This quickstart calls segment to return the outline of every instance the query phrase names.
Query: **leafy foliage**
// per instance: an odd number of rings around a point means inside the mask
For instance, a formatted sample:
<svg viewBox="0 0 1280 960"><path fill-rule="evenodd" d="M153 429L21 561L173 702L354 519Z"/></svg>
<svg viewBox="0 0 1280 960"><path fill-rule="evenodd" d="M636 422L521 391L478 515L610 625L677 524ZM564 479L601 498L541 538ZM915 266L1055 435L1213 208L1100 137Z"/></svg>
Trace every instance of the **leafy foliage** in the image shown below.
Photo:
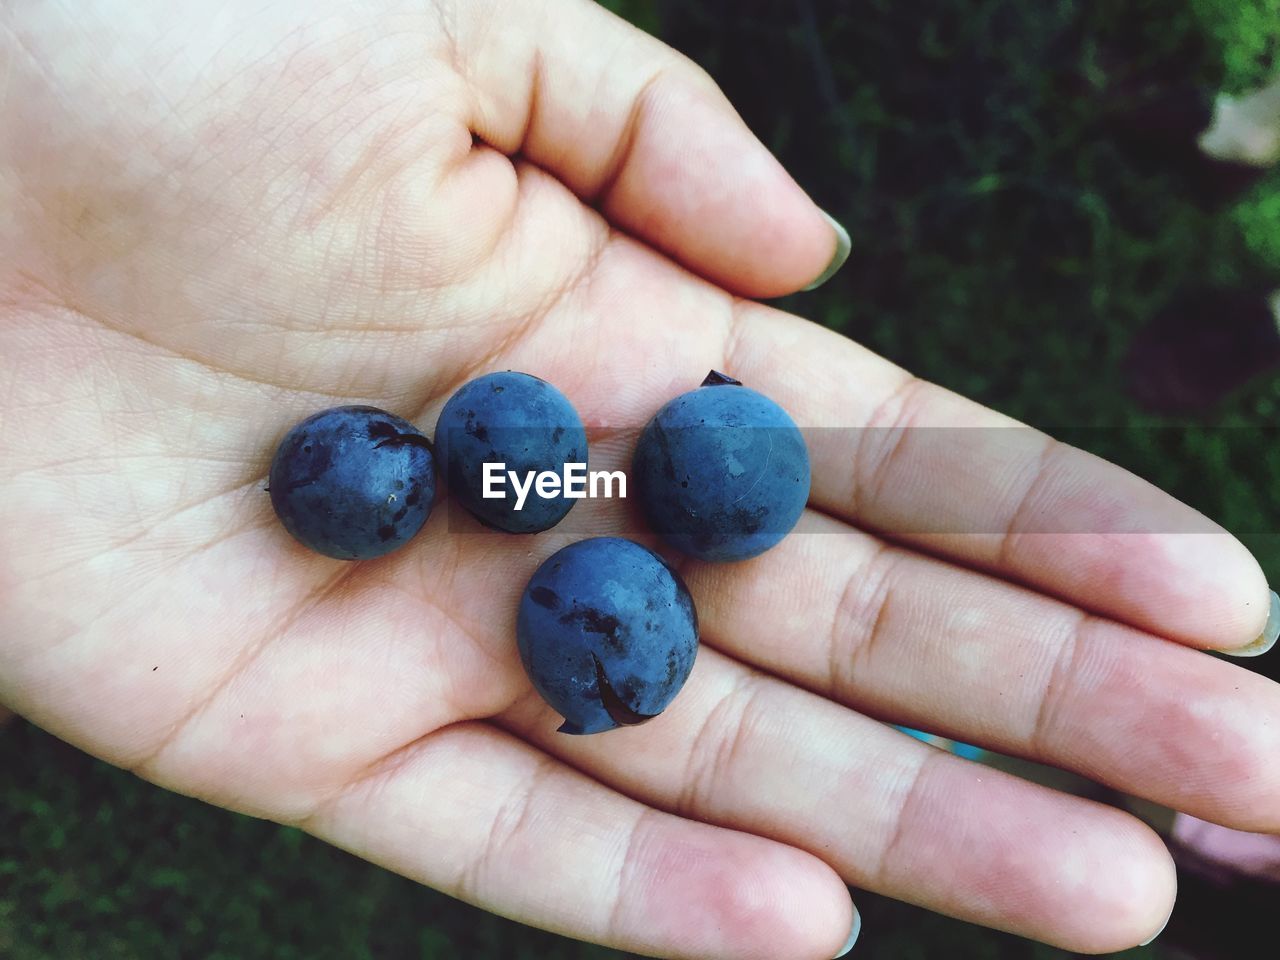
<svg viewBox="0 0 1280 960"><path fill-rule="evenodd" d="M1207 29L1222 47L1225 72L1224 89L1232 93L1258 86L1272 78L1280 55L1280 0L1193 0L1193 7Z"/></svg>

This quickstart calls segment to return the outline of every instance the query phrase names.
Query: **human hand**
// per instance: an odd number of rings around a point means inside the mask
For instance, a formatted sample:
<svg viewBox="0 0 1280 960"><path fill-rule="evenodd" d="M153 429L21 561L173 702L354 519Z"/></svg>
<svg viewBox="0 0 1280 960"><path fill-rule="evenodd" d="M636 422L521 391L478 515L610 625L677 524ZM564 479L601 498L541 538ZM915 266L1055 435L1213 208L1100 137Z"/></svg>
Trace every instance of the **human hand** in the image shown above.
<svg viewBox="0 0 1280 960"><path fill-rule="evenodd" d="M0 205L0 502L0 700L65 739L173 790L291 824L472 903L567 934L656 956L822 958L839 951L852 925L846 882L1081 952L1121 949L1153 935L1173 905L1173 865L1155 834L1129 815L949 757L880 723L897 721L1055 764L1229 827L1280 832L1280 700L1272 683L1193 649L1239 647L1263 631L1268 594L1261 570L1237 541L1138 480L928 385L833 333L747 300L803 288L831 262L835 240L824 217L757 144L703 73L587 2L224 3L208 14L150 0L18 4L0 10ZM260 487L276 440L295 420L335 402L373 402L429 426L451 390L474 373L511 366L552 379L594 429L638 426L663 402L720 368L776 399L812 432L813 510L779 548L743 565L682 567L699 606L705 644L688 686L657 721L587 739L561 736L518 665L513 625L519 591L539 560L567 541L563 530L528 539L457 529L441 514L399 554L354 566L306 553L281 530ZM617 504L582 502L570 520L623 526Z"/></svg>

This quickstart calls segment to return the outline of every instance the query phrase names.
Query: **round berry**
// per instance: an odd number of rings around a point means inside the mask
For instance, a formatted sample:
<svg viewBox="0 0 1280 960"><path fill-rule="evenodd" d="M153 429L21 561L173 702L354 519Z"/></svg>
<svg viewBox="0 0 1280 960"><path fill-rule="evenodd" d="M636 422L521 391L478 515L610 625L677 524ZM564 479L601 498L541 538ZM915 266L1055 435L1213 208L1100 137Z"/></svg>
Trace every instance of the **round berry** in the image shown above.
<svg viewBox="0 0 1280 960"><path fill-rule="evenodd" d="M796 525L807 503L810 485L810 464L805 439L788 414L774 401L713 370L702 385L671 400L648 422L638 441L632 465L632 481L642 512L655 532L680 551L707 561L738 561L759 555L779 542Z"/></svg>
<svg viewBox="0 0 1280 960"><path fill-rule="evenodd" d="M384 555L403 545L421 529L430 514L436 488L434 458L430 441L408 421L371 406L342 406L320 412L295 425L280 442L271 466L269 484L271 502L279 519L296 540L323 555L346 560L368 559Z"/></svg>
<svg viewBox="0 0 1280 960"><path fill-rule="evenodd" d="M675 697L691 672L698 647L697 617L692 598L680 577L653 551L626 539L601 537L584 540L565 547L543 562L529 581L520 604L517 621L517 642L524 667L539 694L566 719L558 731L571 734L587 734L642 723L661 713Z"/></svg>

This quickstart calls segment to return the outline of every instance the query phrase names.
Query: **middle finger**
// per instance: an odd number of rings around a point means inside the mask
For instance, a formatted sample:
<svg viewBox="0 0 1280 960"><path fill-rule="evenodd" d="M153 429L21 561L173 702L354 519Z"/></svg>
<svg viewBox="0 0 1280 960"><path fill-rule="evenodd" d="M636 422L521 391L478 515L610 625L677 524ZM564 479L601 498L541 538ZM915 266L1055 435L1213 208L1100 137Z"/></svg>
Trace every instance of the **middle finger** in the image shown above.
<svg viewBox="0 0 1280 960"><path fill-rule="evenodd" d="M1280 751L1280 684L1231 664L999 579L896 547L823 515L809 513L796 533L759 558L740 564L687 563L683 568L708 637L725 652L866 713L1069 769L1137 795L1241 830L1280 830L1280 815L1271 800L1280 793L1280 769L1272 760Z"/></svg>

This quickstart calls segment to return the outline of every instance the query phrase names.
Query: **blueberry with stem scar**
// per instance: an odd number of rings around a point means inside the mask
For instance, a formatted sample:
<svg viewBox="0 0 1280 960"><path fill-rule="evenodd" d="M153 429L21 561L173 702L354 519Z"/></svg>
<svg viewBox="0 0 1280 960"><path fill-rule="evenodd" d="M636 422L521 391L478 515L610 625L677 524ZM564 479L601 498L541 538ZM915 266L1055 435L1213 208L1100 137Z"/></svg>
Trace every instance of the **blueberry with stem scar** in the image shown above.
<svg viewBox="0 0 1280 960"><path fill-rule="evenodd" d="M570 734L589 734L647 722L662 712L677 694L692 670L698 645L697 618L692 599L681 578L655 552L626 539L601 537L573 543L549 557L532 576L522 598L517 619L517 641L522 662L539 695L565 718L558 731Z"/></svg>
<svg viewBox="0 0 1280 960"><path fill-rule="evenodd" d="M754 557L775 545L794 527L805 509L810 487L810 463L804 437L786 412L772 400L713 370L702 385L671 400L646 425L636 445L631 477L642 512L653 530L676 549L705 561L736 561Z"/></svg>

